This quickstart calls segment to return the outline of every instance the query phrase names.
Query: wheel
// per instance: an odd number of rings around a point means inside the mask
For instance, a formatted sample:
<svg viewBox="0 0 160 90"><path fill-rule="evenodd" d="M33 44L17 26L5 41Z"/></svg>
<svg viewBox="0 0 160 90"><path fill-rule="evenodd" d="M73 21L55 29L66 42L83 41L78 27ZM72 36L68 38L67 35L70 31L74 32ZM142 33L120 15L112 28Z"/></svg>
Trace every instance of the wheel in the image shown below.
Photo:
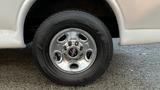
<svg viewBox="0 0 160 90"><path fill-rule="evenodd" d="M44 21L40 26L37 31L33 41L33 53L35 57L37 65L38 65L40 69L43 73L45 75L51 80L59 84L68 85L85 85L92 82L102 75L105 71L109 65L109 63L112 57L113 48L111 36L108 30L104 24L98 19L92 15L89 14L85 12L79 11L64 11L53 15Z"/></svg>

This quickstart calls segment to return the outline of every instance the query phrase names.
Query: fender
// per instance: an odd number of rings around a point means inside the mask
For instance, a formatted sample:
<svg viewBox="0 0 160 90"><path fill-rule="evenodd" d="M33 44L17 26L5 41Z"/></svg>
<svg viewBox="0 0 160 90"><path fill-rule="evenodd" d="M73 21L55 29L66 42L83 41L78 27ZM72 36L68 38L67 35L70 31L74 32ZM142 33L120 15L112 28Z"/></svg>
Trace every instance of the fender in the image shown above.
<svg viewBox="0 0 160 90"><path fill-rule="evenodd" d="M23 46L24 47L25 47L23 34L24 30L24 24L26 17L28 13L28 12L32 6L36 1L37 0L25 0L19 12L17 20L17 35ZM121 13L120 9L116 1L114 0L106 0L106 4L107 2L110 6L114 11L114 12L116 15L119 27L120 33L120 37L121 37L123 33L122 32L121 30L124 30L124 26L122 17L123 17Z"/></svg>
<svg viewBox="0 0 160 90"><path fill-rule="evenodd" d="M108 3L113 11L116 17L118 25L120 38L120 44L123 45L124 43L123 39L121 39L124 35L123 36L125 28L124 26L124 22L123 15L119 6L117 2L115 1L117 0L106 0L106 3Z"/></svg>
<svg viewBox="0 0 160 90"><path fill-rule="evenodd" d="M24 35L23 37L24 33L23 35L24 31L24 25L26 18L27 15L29 11L32 6L36 1L37 0L25 0L22 5L19 11L19 13L17 19L17 39L18 37L22 45L22 47L26 47L24 41Z"/></svg>
<svg viewBox="0 0 160 90"><path fill-rule="evenodd" d="M25 48L26 46L24 42L23 32L24 24L25 19L27 14L29 10L35 2L37 0L18 0L15 2L19 2L17 4L13 3L16 5L10 6L14 8L12 9L7 9L6 13L5 11L1 9L2 13L5 12L0 19L3 20L5 20L3 21L5 22L1 21L1 25L2 27L0 29L0 48ZM12 14L12 11L14 15L7 15L6 17L3 15L8 14ZM6 1L4 0L5 2L5 4L10 1L11 0ZM6 7L4 4L3 8L7 8ZM8 20L11 19L11 21ZM15 8L15 12L14 10ZM11 2L10 3L11 5Z"/></svg>

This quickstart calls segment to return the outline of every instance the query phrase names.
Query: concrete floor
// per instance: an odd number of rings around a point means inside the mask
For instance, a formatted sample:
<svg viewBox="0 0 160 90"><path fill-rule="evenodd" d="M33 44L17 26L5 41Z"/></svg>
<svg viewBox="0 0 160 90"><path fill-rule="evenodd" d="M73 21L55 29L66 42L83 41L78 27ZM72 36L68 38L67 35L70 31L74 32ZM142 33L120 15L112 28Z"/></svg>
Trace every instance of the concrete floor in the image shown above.
<svg viewBox="0 0 160 90"><path fill-rule="evenodd" d="M103 76L92 84L81 87L72 87L57 85L51 82L44 77L34 65L32 62L32 57L31 50L29 49L7 50L0 50L0 90L160 90L160 44L145 45L131 46L118 46L118 39L114 39L114 54L113 59L109 68Z"/></svg>

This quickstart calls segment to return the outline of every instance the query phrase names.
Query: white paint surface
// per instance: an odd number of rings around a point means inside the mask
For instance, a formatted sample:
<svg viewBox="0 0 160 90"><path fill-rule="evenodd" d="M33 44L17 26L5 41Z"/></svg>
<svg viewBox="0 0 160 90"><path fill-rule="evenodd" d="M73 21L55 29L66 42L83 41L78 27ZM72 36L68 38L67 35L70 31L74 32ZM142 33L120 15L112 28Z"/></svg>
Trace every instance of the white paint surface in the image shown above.
<svg viewBox="0 0 160 90"><path fill-rule="evenodd" d="M121 45L141 44L147 43L151 43L160 42L160 0L106 0L106 2L110 4L111 7L116 15L120 31ZM25 47L23 35L23 31L24 23L26 16L29 10L36 0L0 0L0 48L21 48Z"/></svg>

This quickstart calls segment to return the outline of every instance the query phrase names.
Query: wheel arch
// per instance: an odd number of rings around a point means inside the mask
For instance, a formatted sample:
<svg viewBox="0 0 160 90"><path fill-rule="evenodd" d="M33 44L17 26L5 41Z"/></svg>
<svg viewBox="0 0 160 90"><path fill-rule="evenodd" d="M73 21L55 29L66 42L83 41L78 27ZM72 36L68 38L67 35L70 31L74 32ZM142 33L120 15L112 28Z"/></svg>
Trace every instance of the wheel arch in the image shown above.
<svg viewBox="0 0 160 90"><path fill-rule="evenodd" d="M26 19L29 12L29 11L32 7L38 0L25 0L22 5L19 11L19 13L17 19L17 34L19 34L20 39L21 37L22 42L26 43L25 42L24 37L24 30L25 30L24 28ZM105 0L106 3L109 4L110 8L112 9L114 14L115 14L117 23L118 23L118 26L120 38L121 38L122 35L123 37L123 33L125 29L124 30L124 25L123 16L119 6L117 2L115 1L117 0Z"/></svg>
<svg viewBox="0 0 160 90"><path fill-rule="evenodd" d="M17 34L17 38L23 43L23 47L25 47L24 36L24 26L26 18L27 15L29 11L32 6L36 1L37 0L24 0L23 5L22 3L20 10L19 8L19 12L17 16L17 22L16 23L17 27L16 25L17 29L16 34Z"/></svg>

